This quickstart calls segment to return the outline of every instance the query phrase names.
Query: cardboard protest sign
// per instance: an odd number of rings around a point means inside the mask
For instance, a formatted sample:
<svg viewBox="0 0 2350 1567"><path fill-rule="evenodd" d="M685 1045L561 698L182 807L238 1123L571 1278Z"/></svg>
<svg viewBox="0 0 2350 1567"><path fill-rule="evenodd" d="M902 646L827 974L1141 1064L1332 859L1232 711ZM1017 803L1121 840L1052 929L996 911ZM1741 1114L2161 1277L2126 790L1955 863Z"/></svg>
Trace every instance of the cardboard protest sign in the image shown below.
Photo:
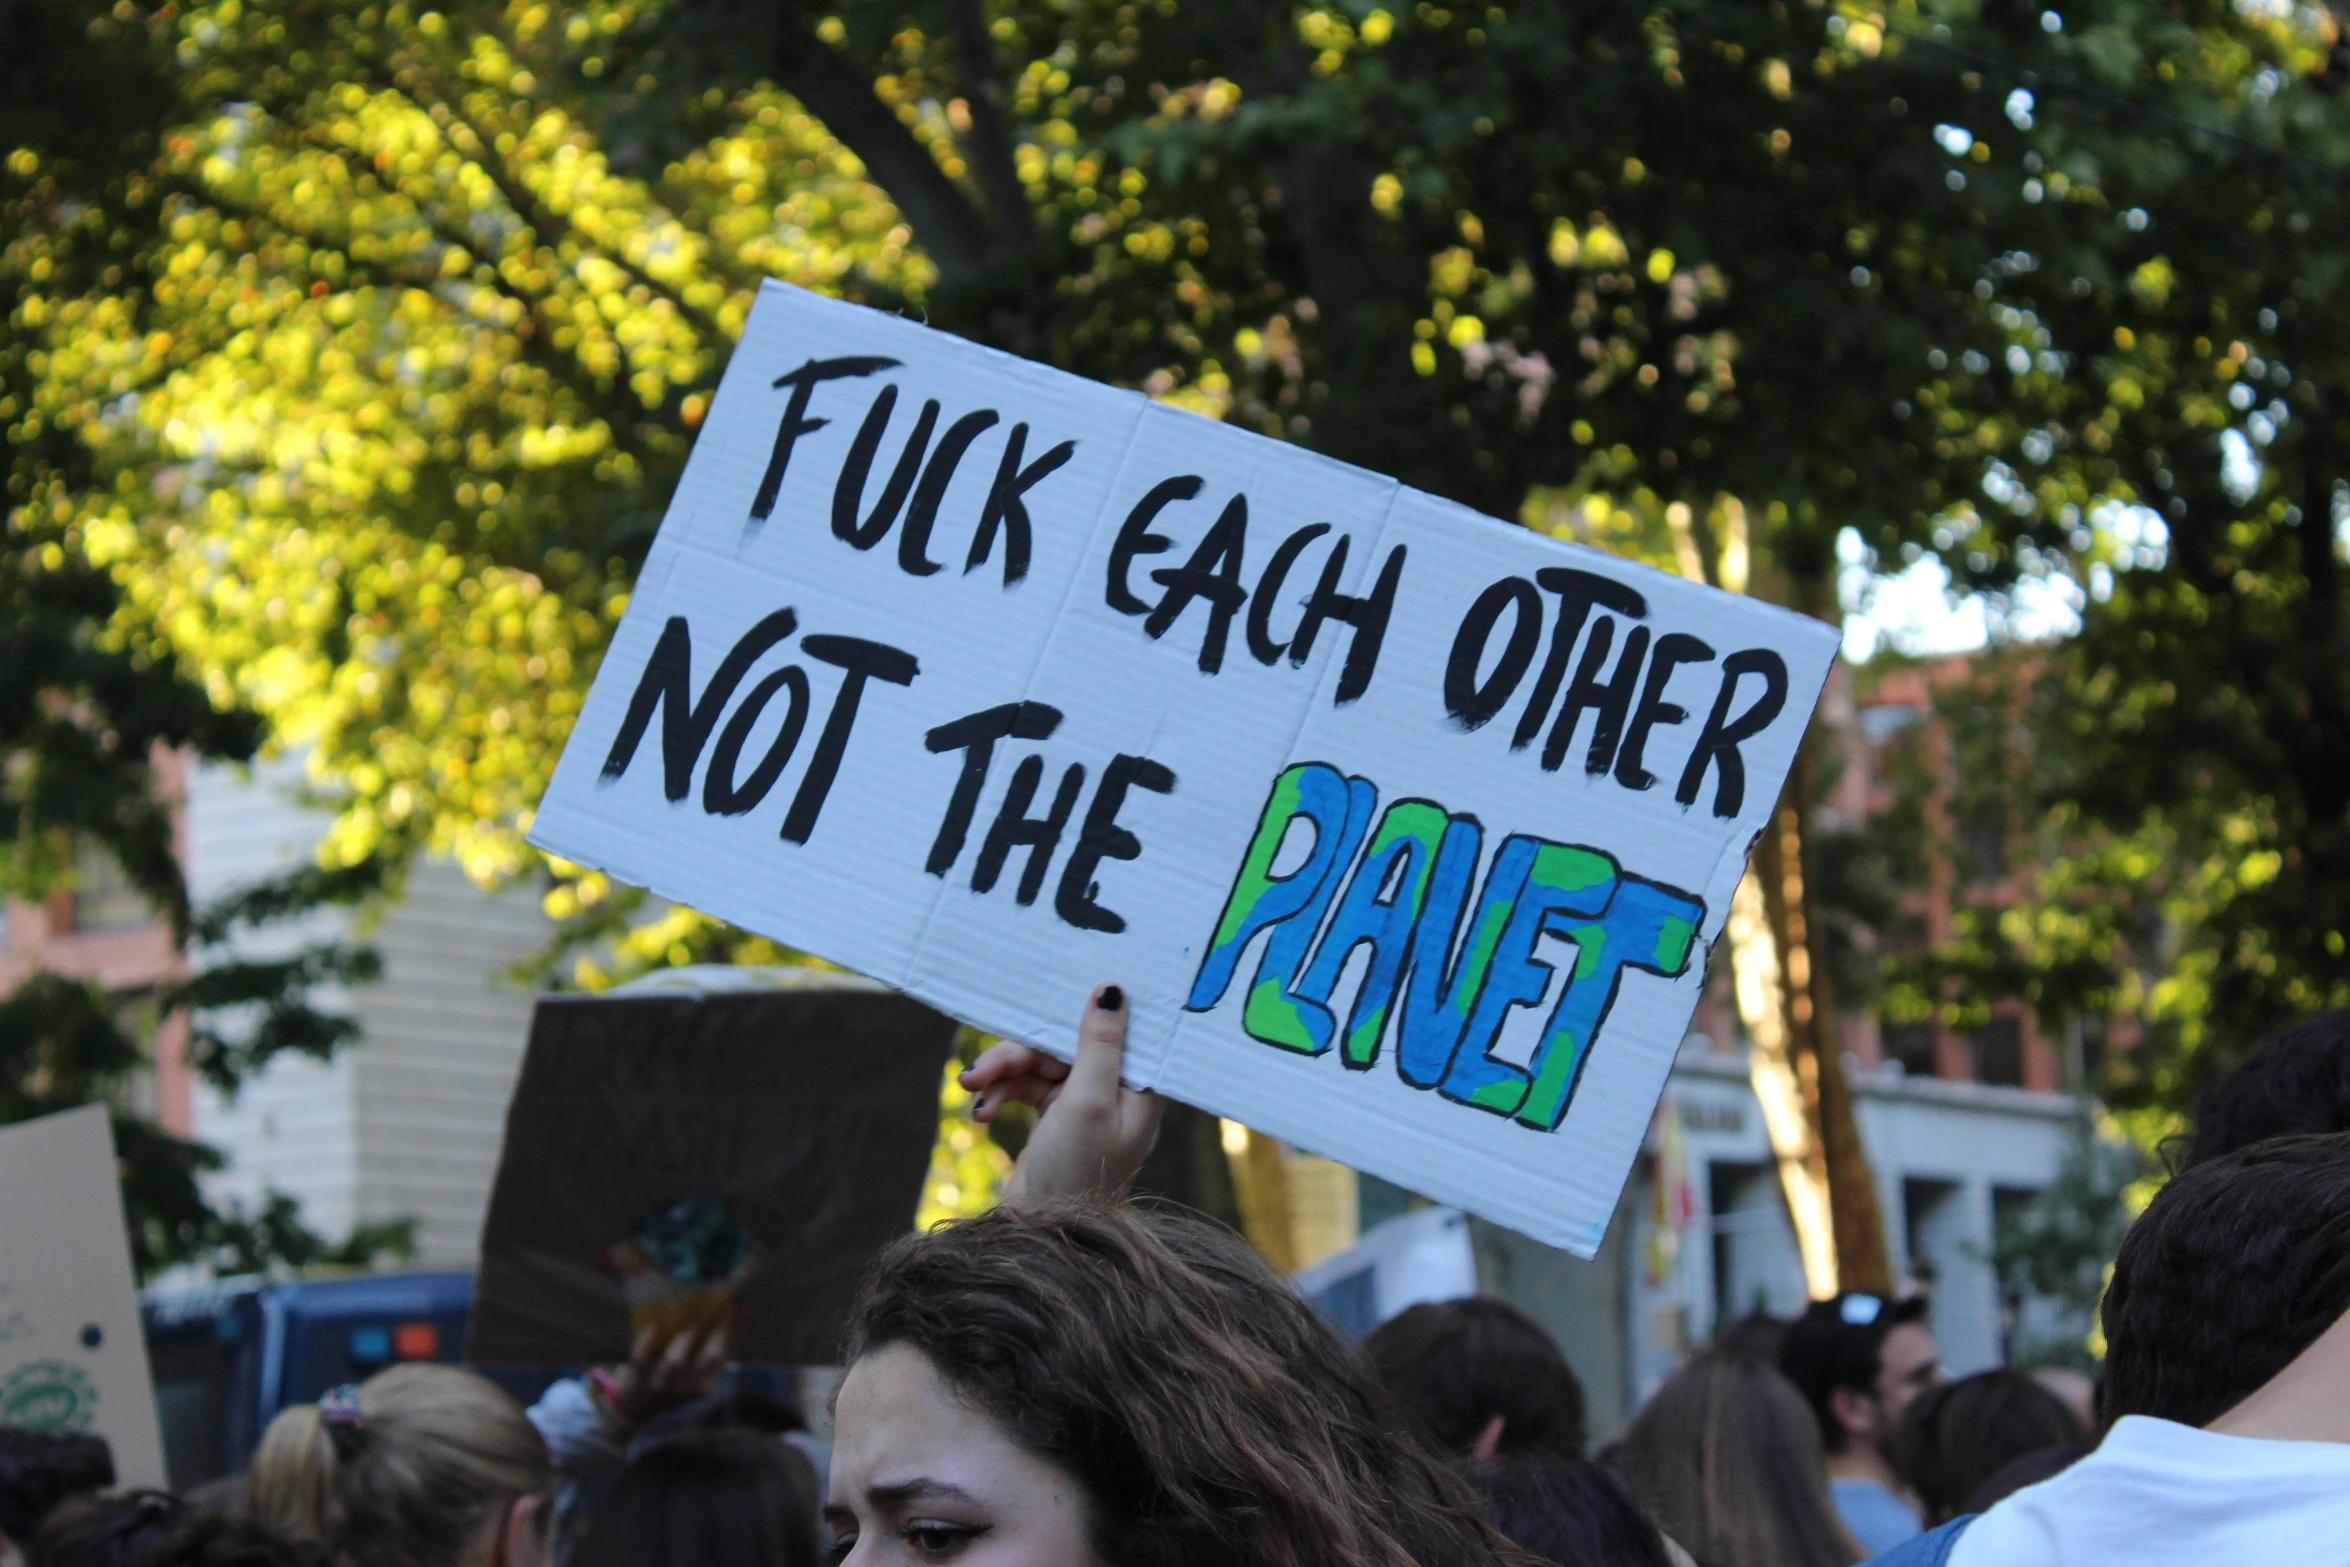
<svg viewBox="0 0 2350 1567"><path fill-rule="evenodd" d="M1596 1247L1690 1014L1748 848L1770 812L1838 643L1832 627L1487 519L1370 473L875 313L770 283L754 311L531 834L540 846L896 985L976 1024L1067 1055L1090 987L1115 978L1134 996L1129 1079L1588 1256Z"/></svg>
<svg viewBox="0 0 2350 1567"><path fill-rule="evenodd" d="M158 1486L166 1484L164 1458L121 1203L109 1118L104 1106L87 1106L0 1129L0 1424L40 1430L87 1430L107 1439L120 1484Z"/></svg>
<svg viewBox="0 0 2350 1567"><path fill-rule="evenodd" d="M479 1363L590 1363L625 1359L636 1331L650 1324L669 1334L741 1307L736 1359L773 1364L830 1363L856 1285L877 1250L911 1228L936 1131L940 1080L957 1025L922 1004L858 977L802 970L779 985L729 994L665 993L546 997L537 1004L484 1230L466 1358Z"/></svg>

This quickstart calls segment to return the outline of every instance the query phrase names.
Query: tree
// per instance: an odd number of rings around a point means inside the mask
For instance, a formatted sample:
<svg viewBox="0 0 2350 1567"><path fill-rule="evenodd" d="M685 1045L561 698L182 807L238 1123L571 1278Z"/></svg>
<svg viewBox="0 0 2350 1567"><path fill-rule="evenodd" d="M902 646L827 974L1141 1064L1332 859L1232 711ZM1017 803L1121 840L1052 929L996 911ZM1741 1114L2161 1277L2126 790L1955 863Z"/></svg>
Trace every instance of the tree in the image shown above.
<svg viewBox="0 0 2350 1567"><path fill-rule="evenodd" d="M0 12L0 234L0 319L0 425L7 429L5 534L0 536L0 894L34 898L71 881L84 850L110 857L198 961L192 976L143 1001L146 1032L174 1012L191 1015L189 1063L224 1091L284 1049L322 1057L352 1037L354 1026L309 1004L312 985L372 978L373 955L321 945L262 962L228 952L240 932L324 901L351 899L376 886L380 861L332 876L304 872L204 909L192 908L173 842L173 811L155 764L165 750L214 761L248 761L264 737L259 714L216 699L151 631L119 624L123 596L114 576L90 562L72 519L103 478L90 445L46 410L45 301L57 292L110 289L135 231L109 227L107 197L139 167L165 94L138 37L76 5L20 0ZM401 1244L398 1226L357 1233L337 1249L308 1233L282 1198L256 1216L206 1203L195 1177L221 1165L217 1152L176 1136L127 1106L126 1081L151 1063L138 1020L93 985L38 973L0 1003L0 1125L89 1102L111 1103L134 1258L141 1272L200 1258L235 1267L370 1255ZM117 107L119 118L88 114L93 100Z"/></svg>
<svg viewBox="0 0 2350 1567"><path fill-rule="evenodd" d="M2013 866L2033 883L2017 905L1968 910L1952 943L1910 972L1908 1004L1980 1009L1987 994L2027 995L2052 1029L2081 1025L2137 1045L2108 1059L2107 1094L2160 1126L2279 1024L2350 1000L2350 689L2343 578L2350 419L2343 316L2333 304L2346 263L2341 171L2350 165L2350 52L2336 16L2217 5L2159 9L2116 4L2069 12L2054 30L2019 14L2001 39L2000 110L1948 127L1950 151L2002 203L2014 242L1980 286L2010 341L1972 361L1950 353L1917 406L1987 457L1979 497L1943 516L1933 542L1963 579L2000 587L2037 575L2069 577L2080 587L2081 631L2042 656L1999 661L1947 703L1946 721L1963 728L1993 711L2017 715L2015 734L1978 736L1979 765L1960 769L1961 809L2008 812L2019 828Z"/></svg>
<svg viewBox="0 0 2350 1567"><path fill-rule="evenodd" d="M91 454L66 527L132 591L122 622L155 630L349 790L329 859L451 851L484 880L530 867L520 836L760 276L923 310L931 323L1365 463L1441 494L1831 616L1837 541L1848 532L1886 561L1936 552L1965 584L2000 591L2037 572L2089 580L2120 548L2097 503L2137 496L2127 463L2173 449L2213 383L2147 378L2192 353L2186 300L2244 288L2223 236L2267 210L2266 245L2295 230L2262 160L2331 145L2340 124L2320 22L2212 1L2099 0L2062 17L2029 5L1593 1L1459 7L1006 0L379 5L224 0L179 12L126 10L176 67L154 157L121 185L119 277L39 290L40 406ZM1883 1268L1827 1024L1827 962L1813 960L1808 790L1796 787L1769 850L1762 923L1786 1048L1855 1277ZM684 910L639 925L604 879L558 866L549 906L608 952L584 972L761 947ZM2082 648L2136 649L2142 631L2189 661L2188 621L2146 622L2120 591L2090 603ZM2276 262L2330 278L2330 190L2297 189L2309 223ZM2317 660L2234 670L2288 712L2323 682ZM2126 214L2141 194L2157 222L2209 233L2153 271ZM2126 381L2172 412L2102 425ZM2136 336L2115 361L2094 332L2126 315ZM2149 742L2112 764L2146 773L2176 754ZM2117 833L2139 831L2138 803L2107 789ZM2166 673L2133 664L2111 678L2149 692Z"/></svg>

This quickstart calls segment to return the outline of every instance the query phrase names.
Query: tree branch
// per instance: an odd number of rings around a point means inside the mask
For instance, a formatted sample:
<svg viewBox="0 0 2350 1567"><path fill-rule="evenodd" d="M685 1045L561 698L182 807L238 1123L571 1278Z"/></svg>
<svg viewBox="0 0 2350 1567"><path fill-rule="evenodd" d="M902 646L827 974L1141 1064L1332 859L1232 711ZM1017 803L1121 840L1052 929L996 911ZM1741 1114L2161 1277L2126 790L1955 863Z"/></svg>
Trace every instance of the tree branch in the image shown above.
<svg viewBox="0 0 2350 1567"><path fill-rule="evenodd" d="M873 78L862 64L819 38L800 6L787 1L773 67L776 83L795 98L864 163L868 176L888 193L945 281L970 281L985 271L994 255L993 237L972 203L877 93Z"/></svg>
<svg viewBox="0 0 2350 1567"><path fill-rule="evenodd" d="M1034 236L1034 224L1002 114L1003 89L982 0L960 0L957 9L957 49L963 64L971 129L962 139L988 198L1000 237L1011 247L1024 248Z"/></svg>
<svg viewBox="0 0 2350 1567"><path fill-rule="evenodd" d="M552 324L545 315L542 301L511 285L491 258L482 259L493 291L521 305L529 317L529 331L515 333L525 360L544 371L578 401L583 411L607 424L614 444L649 472L662 457L643 441L640 427L651 414L617 386L604 386L573 357L552 346ZM164 188L187 199L236 212L243 220L265 226L316 249L330 250L344 257L346 279L354 284L435 292L448 282L433 268L410 269L355 255L350 243L307 229L265 209L181 177L171 177ZM462 233L453 233L420 204L418 210L429 230L442 242L471 250L473 242ZM542 244L552 238L533 229Z"/></svg>
<svg viewBox="0 0 2350 1567"><path fill-rule="evenodd" d="M411 66L403 73L413 78L399 89L437 122L443 113L475 143L465 151L524 223L542 235L567 234L586 240L598 254L723 343L728 336L715 316L690 304L682 293L652 275L624 254L590 240L569 220L549 207L507 166L494 141L467 113L460 102L420 67Z"/></svg>

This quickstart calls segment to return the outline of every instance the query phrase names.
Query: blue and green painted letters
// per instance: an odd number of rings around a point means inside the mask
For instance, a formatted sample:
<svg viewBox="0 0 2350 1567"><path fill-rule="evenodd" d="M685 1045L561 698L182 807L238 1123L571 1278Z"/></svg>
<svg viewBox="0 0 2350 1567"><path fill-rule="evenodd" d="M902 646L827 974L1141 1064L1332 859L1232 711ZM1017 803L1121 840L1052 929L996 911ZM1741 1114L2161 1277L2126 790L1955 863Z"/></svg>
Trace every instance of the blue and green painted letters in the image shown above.
<svg viewBox="0 0 2350 1567"><path fill-rule="evenodd" d="M1701 899L1622 870L1603 850L1517 834L1501 840L1478 882L1484 835L1480 822L1424 799L1398 800L1377 818L1377 787L1324 763L1292 765L1276 778L1190 991L1186 1009L1206 1013L1223 1003L1247 949L1259 934L1267 939L1240 1011L1244 1032L1266 1044L1314 1057L1340 1043L1343 1065L1359 1072L1375 1065L1392 1027L1397 1071L1403 1082L1543 1132L1560 1126L1628 969L1673 978L1685 973L1707 913ZM1512 1008L1538 1006L1552 1002L1536 1047L1523 1068L1493 1053ZM1368 946L1368 962L1341 1032L1331 1003L1353 954ZM1273 873L1285 841L1301 821L1313 837L1302 863L1284 876ZM1536 954L1544 936L1568 942L1575 959L1565 973Z"/></svg>

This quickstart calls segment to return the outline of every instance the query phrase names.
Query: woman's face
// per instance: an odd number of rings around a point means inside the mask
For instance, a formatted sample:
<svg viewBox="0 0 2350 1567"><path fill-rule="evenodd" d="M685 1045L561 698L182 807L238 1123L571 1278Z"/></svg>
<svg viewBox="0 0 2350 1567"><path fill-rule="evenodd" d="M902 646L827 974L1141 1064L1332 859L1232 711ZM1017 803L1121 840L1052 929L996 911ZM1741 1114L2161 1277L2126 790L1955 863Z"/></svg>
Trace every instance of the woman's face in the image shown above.
<svg viewBox="0 0 2350 1567"><path fill-rule="evenodd" d="M1020 1447L995 1420L964 1403L922 1352L893 1344L857 1360L846 1375L835 1404L835 1440L825 1518L835 1542L832 1560L862 1567L954 1562L966 1567L1100 1567L1091 1548L1087 1499L1076 1477Z"/></svg>

